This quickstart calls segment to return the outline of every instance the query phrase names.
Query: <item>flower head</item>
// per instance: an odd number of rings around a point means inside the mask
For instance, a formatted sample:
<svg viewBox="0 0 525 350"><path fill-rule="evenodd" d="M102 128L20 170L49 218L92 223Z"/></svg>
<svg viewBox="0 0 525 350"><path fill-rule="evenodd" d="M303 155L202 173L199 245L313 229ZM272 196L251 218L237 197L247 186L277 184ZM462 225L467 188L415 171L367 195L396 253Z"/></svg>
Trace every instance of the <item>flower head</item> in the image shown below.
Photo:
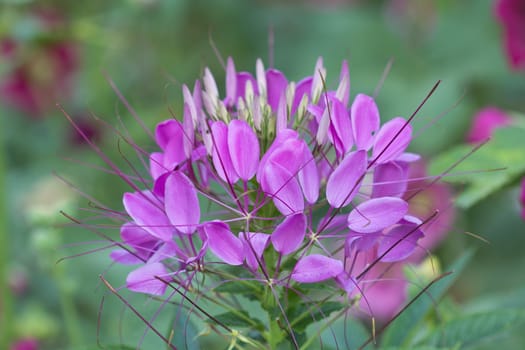
<svg viewBox="0 0 525 350"><path fill-rule="evenodd" d="M424 226L436 213L423 217L414 216L404 195L408 188L409 168L421 157L407 151L412 135L411 118L395 117L382 124L378 105L373 97L360 93L350 99L350 76L347 63L343 62L336 90L326 89L326 70L320 57L311 74L298 82L289 81L280 70L264 68L262 61L257 61L254 74L238 71L231 57L227 62L225 96L221 96L212 73L205 68L203 78L195 82L193 89L182 86L184 104L181 119L163 120L157 126L153 137L159 149L149 154L148 177L139 179L115 170L133 189L123 196L124 210L120 235L110 256L115 263L134 266L125 280L129 291L161 296L170 291L169 299L182 287L185 296L203 290L212 291L219 285L240 282L253 288L248 297L257 299L270 314L281 313L286 321L296 306L286 305L280 299L291 293L312 303L318 296L309 296L305 284L329 287L348 302L372 291L365 310L390 317L405 298L406 283L402 271L402 264L417 251L427 252L418 243L425 235ZM389 301L386 309L373 306L382 304L375 292L386 286L401 292ZM384 278L400 280L393 286L381 283ZM294 340L291 323L286 322Z"/></svg>

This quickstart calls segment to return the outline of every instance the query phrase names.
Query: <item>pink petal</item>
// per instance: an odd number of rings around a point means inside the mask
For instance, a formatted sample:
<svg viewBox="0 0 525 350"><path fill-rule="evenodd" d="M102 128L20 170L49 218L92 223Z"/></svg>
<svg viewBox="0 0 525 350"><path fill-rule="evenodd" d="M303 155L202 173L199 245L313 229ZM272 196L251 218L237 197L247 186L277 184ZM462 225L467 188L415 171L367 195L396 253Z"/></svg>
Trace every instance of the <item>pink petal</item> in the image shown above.
<svg viewBox="0 0 525 350"><path fill-rule="evenodd" d="M340 78L339 77L340 82L336 94L337 98L340 100L345 108L348 104L350 95L350 75L348 65L348 61L344 60L341 67Z"/></svg>
<svg viewBox="0 0 525 350"><path fill-rule="evenodd" d="M156 277L158 277L166 281L171 280L165 267L162 263L151 263L143 266L129 273L126 280L127 288L132 291L137 292L154 295L163 295L167 289L167 284Z"/></svg>
<svg viewBox="0 0 525 350"><path fill-rule="evenodd" d="M228 226L228 225L220 221L212 221L203 225L203 229L207 237L210 250L219 258L229 265L242 265L244 258L244 247L241 240L233 235Z"/></svg>
<svg viewBox="0 0 525 350"><path fill-rule="evenodd" d="M302 212L304 209L304 201L302 192L299 184L296 178L286 169L280 165L274 162L269 162L264 170L261 187L269 195L273 197L273 201L277 209L284 215L289 215L298 212Z"/></svg>
<svg viewBox="0 0 525 350"><path fill-rule="evenodd" d="M353 144L353 139L352 124L347 110L343 103L336 99L332 99L331 124L331 130L333 130L333 142L335 147L339 154L344 154L348 152L352 148Z"/></svg>
<svg viewBox="0 0 525 350"><path fill-rule="evenodd" d="M121 228L120 233L123 243L135 250L135 254L144 261L148 259L153 252L155 247L160 241L145 230L131 223L125 223Z"/></svg>
<svg viewBox="0 0 525 350"><path fill-rule="evenodd" d="M283 73L277 70L273 69L268 69L266 73L267 95L268 103L274 113L277 111L280 99L285 93L286 88L288 83L286 78Z"/></svg>
<svg viewBox="0 0 525 350"><path fill-rule="evenodd" d="M384 124L376 135L375 142L373 149L372 159L377 159L375 163L384 163L395 159L403 153L411 141L412 135L412 126L403 118L397 117Z"/></svg>
<svg viewBox="0 0 525 350"><path fill-rule="evenodd" d="M270 238L270 235L262 233L258 233L250 232L246 233L242 231L239 236L243 243L244 249L244 253L248 267L253 271L255 271L259 268L258 259L261 260L263 253L267 246Z"/></svg>
<svg viewBox="0 0 525 350"><path fill-rule="evenodd" d="M311 77L307 77L302 80L298 83L297 83L293 100L291 108L291 115L294 115L296 113L300 103L304 95L307 95L310 99L310 93L312 86L312 82L313 78Z"/></svg>
<svg viewBox="0 0 525 350"><path fill-rule="evenodd" d="M332 207L337 208L343 207L349 204L359 189L363 177L366 171L366 153L364 150L360 150L347 155L329 177L326 188L326 196L329 203Z"/></svg>
<svg viewBox="0 0 525 350"><path fill-rule="evenodd" d="M126 265L132 265L137 264L144 263L144 260L143 260L124 249L115 249L117 250L113 250L110 254L110 258L114 261L121 264Z"/></svg>
<svg viewBox="0 0 525 350"><path fill-rule="evenodd" d="M233 184L238 181L238 176L233 167L228 145L228 128L226 124L220 120L212 124L212 132L214 145L212 155L213 164L218 175L223 181Z"/></svg>
<svg viewBox="0 0 525 350"><path fill-rule="evenodd" d="M316 162L310 150L305 144L303 155L303 163L299 169L297 178L302 189L304 196L308 203L313 204L316 202L319 196L319 189L320 185L319 174L317 167Z"/></svg>
<svg viewBox="0 0 525 350"><path fill-rule="evenodd" d="M287 140L292 139L298 139L299 137L297 131L290 129L284 129L278 134L272 144L264 154L259 163L259 167L258 168L256 177L258 182L261 183L261 179L263 171L266 166L266 164L275 151L281 147Z"/></svg>
<svg viewBox="0 0 525 350"><path fill-rule="evenodd" d="M242 180L247 181L251 179L256 173L259 162L259 155L260 153L258 140L256 134L247 122L242 120L232 120L228 126L228 147L232 165L238 175Z"/></svg>
<svg viewBox="0 0 525 350"><path fill-rule="evenodd" d="M181 172L172 172L166 180L165 189L165 207L166 213L170 221L177 230L185 234L192 234L195 230L200 220L200 208L195 187L189 179Z"/></svg>
<svg viewBox="0 0 525 350"><path fill-rule="evenodd" d="M306 233L306 228L307 224L305 215L301 213L296 213L298 214L291 215L285 218L283 222L279 224L271 235L271 241L276 251L284 255L289 254L297 250L303 241Z"/></svg>
<svg viewBox="0 0 525 350"><path fill-rule="evenodd" d="M149 159L150 169L150 173L153 179L156 179L167 171L168 171L164 165L164 154L159 152L153 152L152 154L151 152Z"/></svg>
<svg viewBox="0 0 525 350"><path fill-rule="evenodd" d="M123 203L126 211L136 224L148 232L155 237L164 241L172 240L174 230L172 225L162 208L162 203L153 197L149 192L136 193L125 193L123 197Z"/></svg>
<svg viewBox="0 0 525 350"><path fill-rule="evenodd" d="M255 95L259 95L258 89L257 82L253 76L250 73L246 72L240 72L238 73L237 74L237 98L240 97L245 97L247 84L250 82L253 89Z"/></svg>
<svg viewBox="0 0 525 350"><path fill-rule="evenodd" d="M372 198L391 196L392 197L399 197L403 195L407 189L408 167L406 163L388 162L377 166L374 170Z"/></svg>
<svg viewBox="0 0 525 350"><path fill-rule="evenodd" d="M417 225L400 225L391 229L382 239L379 245L378 252L378 256L381 256L386 253L386 255L381 258L381 261L386 262L392 262L404 260L412 254L417 247L418 240L424 236L422 232Z"/></svg>
<svg viewBox="0 0 525 350"><path fill-rule="evenodd" d="M234 63L232 58L228 57L226 69L226 97L225 104L228 106L232 106L236 103L237 91L237 76Z"/></svg>
<svg viewBox="0 0 525 350"><path fill-rule="evenodd" d="M275 128L276 130L276 134L280 133L283 130L287 128L288 120L288 114L286 98L286 97L283 91L283 95L280 97L277 110L276 113L276 124Z"/></svg>
<svg viewBox="0 0 525 350"><path fill-rule="evenodd" d="M313 283L323 281L338 276L343 270L343 265L341 261L323 256L324 255L313 254L302 258L298 261L292 273L291 278L296 281L302 283Z"/></svg>
<svg viewBox="0 0 525 350"><path fill-rule="evenodd" d="M408 204L402 199L395 197L383 197L379 198L374 198L362 203L352 210L348 216L348 227L352 230L361 233L371 233L378 232L400 221L407 212L408 210Z"/></svg>
<svg viewBox="0 0 525 350"><path fill-rule="evenodd" d="M182 141L182 132L183 128L181 124L178 120L173 119L169 119L162 122L157 125L155 132L155 138L157 143L162 150L165 150L169 142L174 139Z"/></svg>
<svg viewBox="0 0 525 350"><path fill-rule="evenodd" d="M351 106L351 115L352 129L355 143L357 148L367 150L373 145L373 134L376 133L379 128L380 120L378 108L373 98L363 94L358 94Z"/></svg>
<svg viewBox="0 0 525 350"><path fill-rule="evenodd" d="M184 107L183 122L183 147L185 155L187 159L191 157L191 154L193 150L194 138L194 131L195 129L193 121L191 117L189 107L185 103Z"/></svg>

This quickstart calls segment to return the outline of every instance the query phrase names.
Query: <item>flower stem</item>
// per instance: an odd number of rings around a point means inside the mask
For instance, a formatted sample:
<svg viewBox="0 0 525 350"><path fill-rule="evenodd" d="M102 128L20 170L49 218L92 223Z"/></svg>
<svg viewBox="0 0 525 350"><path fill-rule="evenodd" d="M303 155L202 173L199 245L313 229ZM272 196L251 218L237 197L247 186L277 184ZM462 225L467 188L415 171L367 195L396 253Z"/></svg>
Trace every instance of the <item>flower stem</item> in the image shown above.
<svg viewBox="0 0 525 350"><path fill-rule="evenodd" d="M0 203L0 221L2 225L0 228L0 311L0 349L8 349L12 334L12 323L11 319L12 315L12 297L8 281L8 277L9 247L9 232L7 228L6 205L5 206L6 201L2 200ZM0 185L4 190L0 192L6 193L6 184L4 156L5 152L0 152ZM4 140L3 133L0 133L0 145L4 147Z"/></svg>

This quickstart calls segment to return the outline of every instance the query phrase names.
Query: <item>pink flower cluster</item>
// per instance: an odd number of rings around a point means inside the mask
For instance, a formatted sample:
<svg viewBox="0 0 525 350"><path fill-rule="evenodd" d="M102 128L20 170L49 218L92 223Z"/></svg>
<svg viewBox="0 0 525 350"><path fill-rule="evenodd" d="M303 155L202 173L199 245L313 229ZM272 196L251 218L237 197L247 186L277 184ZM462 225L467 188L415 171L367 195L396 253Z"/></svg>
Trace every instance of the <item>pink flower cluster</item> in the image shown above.
<svg viewBox="0 0 525 350"><path fill-rule="evenodd" d="M152 181L147 190L126 178L136 191L124 194L123 202L129 220L122 225L120 248L111 253L112 260L122 264L139 265L127 277L127 289L156 296L165 294L168 281L189 288L196 273L226 265L243 267L257 280L286 288L298 284L331 281L350 296L363 293L388 272L403 281L402 263L418 249L418 242L424 235L422 226L427 218L419 218L409 214L409 204L403 197L407 189L410 165L420 157L406 151L412 136L412 127L407 119L396 117L381 125L378 107L373 98L364 94L357 94L350 105L350 77L347 63L343 62L336 90L325 90L326 73L322 59L318 60L312 75L296 83L289 81L283 73L275 69L265 69L261 61L257 60L255 76L247 72L237 72L233 60L228 59L226 70L226 98L220 98L218 88L210 71L206 69L202 80L196 81L193 91L183 85L184 109L182 120L170 119L157 124L155 138L160 150L151 154L149 171ZM206 207L212 208L205 213L201 209Z"/></svg>

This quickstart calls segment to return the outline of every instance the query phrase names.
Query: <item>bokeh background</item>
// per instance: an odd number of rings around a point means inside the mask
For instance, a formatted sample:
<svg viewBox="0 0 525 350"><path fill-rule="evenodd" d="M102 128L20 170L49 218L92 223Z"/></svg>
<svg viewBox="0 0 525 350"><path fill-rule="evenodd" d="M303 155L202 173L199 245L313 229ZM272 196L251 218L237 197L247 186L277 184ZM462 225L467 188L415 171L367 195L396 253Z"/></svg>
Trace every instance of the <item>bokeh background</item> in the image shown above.
<svg viewBox="0 0 525 350"><path fill-rule="evenodd" d="M0 113L4 203L0 243L2 350L18 341L25 340L24 349L96 349L97 343L137 345L146 328L109 295L97 277L111 267L106 251L68 258L104 246L95 234L59 214L62 209L74 217L81 217L96 205L80 194L79 190L118 210L126 185L116 177L101 170L102 161L74 131L64 114L68 115L120 166L134 156L118 137L118 132L129 134L143 149L154 150L153 142L115 92L114 84L151 131L159 121L181 114L181 85L192 85L207 66L214 72L220 86L224 86L224 70L220 61L232 55L238 70L254 71L257 57L285 72L292 81L312 73L316 59L323 55L330 85L336 81L341 60L349 59L353 93L374 93L387 66L392 66L376 98L383 118L410 115L438 80L442 83L415 120L415 128L422 131L410 147L432 160L458 144L463 144L475 114L489 105L511 114L517 124L525 122L525 74L510 68L502 45L503 31L494 14L494 2L489 0L276 1L192 0L53 1L5 0L0 2ZM504 185L472 204L456 210L449 234L436 252L444 266L469 249L475 249L475 255L450 292L446 303L469 311L504 305L525 306L525 225L520 215L518 170ZM512 348L525 339L517 333L499 341L500 348ZM125 280L125 270L113 268L107 273L117 286ZM468 176L482 176L485 170L500 167L487 164ZM144 349L159 345L148 335L144 341ZM488 244L464 232L471 232L488 240ZM465 187L456 183L454 192Z"/></svg>

